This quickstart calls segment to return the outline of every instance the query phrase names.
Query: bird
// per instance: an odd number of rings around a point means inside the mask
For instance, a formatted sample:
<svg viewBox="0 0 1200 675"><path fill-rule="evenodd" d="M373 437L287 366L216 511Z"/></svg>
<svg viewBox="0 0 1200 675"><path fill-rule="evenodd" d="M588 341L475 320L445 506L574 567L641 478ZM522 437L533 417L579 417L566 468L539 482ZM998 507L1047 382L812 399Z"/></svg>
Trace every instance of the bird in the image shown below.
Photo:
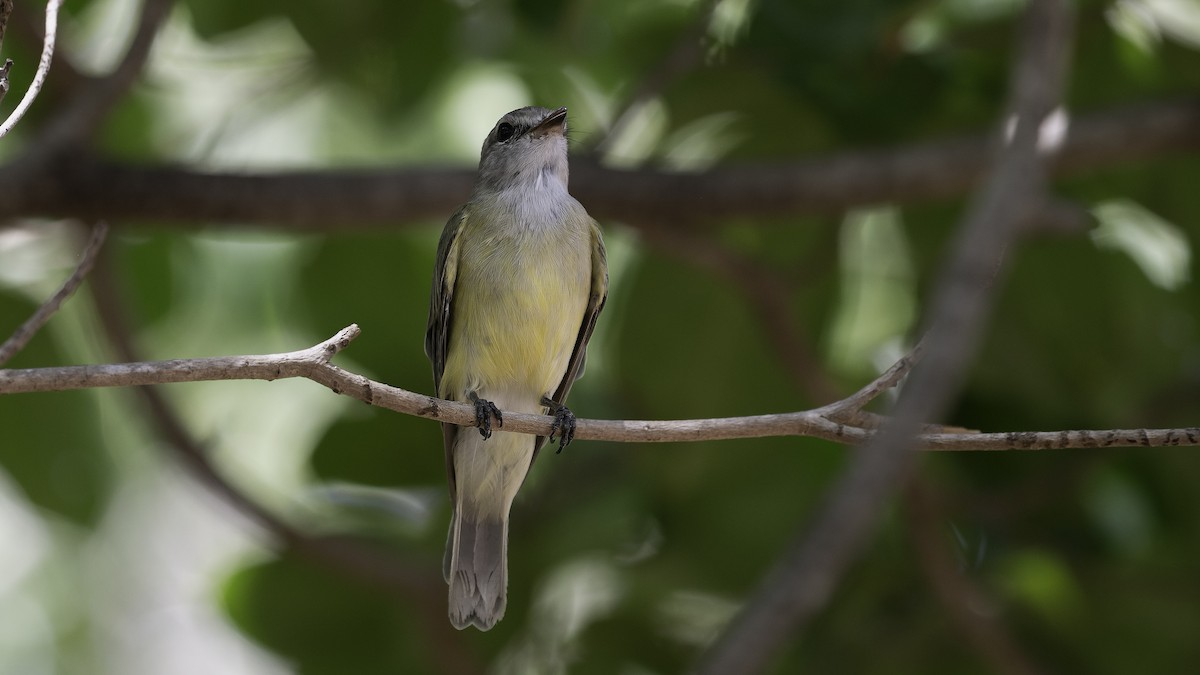
<svg viewBox="0 0 1200 675"><path fill-rule="evenodd" d="M473 404L477 429L446 423L442 424L447 477L452 513L442 570L448 586L448 616L453 627L489 630L504 616L507 602L507 548L509 513L514 499L547 437L501 431L504 411L554 415L549 442L558 437L559 452L573 440L577 418L564 403L573 384L583 373L588 343L608 296L607 255L599 225L568 191L567 109L530 106L511 111L500 118L485 138L470 199L448 220L438 243L424 349L433 366L435 387L439 398Z"/></svg>

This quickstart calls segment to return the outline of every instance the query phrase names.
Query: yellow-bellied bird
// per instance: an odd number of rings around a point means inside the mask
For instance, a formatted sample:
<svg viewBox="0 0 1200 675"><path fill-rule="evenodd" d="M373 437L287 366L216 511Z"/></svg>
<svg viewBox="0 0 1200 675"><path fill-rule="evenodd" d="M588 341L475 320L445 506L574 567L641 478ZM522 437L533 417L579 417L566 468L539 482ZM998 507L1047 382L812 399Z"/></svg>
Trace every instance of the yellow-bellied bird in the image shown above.
<svg viewBox="0 0 1200 675"><path fill-rule="evenodd" d="M470 199L447 223L438 246L425 348L433 365L436 390L441 398L474 403L479 434L466 427L443 423L447 475L453 511L443 568L449 587L449 618L457 629L472 625L487 631L504 615L506 605L508 520L511 504L546 438L492 430L492 421L502 428L501 410L553 415L560 451L574 436L575 417L563 404L574 381L582 374L586 348L608 292L606 255L598 225L569 193L565 108L527 107L510 112L500 119L484 141L478 173Z"/></svg>

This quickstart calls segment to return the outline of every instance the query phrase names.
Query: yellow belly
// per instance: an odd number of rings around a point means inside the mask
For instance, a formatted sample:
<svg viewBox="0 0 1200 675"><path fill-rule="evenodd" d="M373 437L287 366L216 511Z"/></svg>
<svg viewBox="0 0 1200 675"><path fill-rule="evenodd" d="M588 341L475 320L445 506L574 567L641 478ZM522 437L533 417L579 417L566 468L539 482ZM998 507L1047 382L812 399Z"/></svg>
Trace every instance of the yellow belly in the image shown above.
<svg viewBox="0 0 1200 675"><path fill-rule="evenodd" d="M481 226L477 232L463 232L453 303L447 359L440 394L447 398L463 400L469 391L520 411L539 412L541 396L554 393L565 372L581 326L590 291L590 243L588 231L565 227L519 232L500 237Z"/></svg>

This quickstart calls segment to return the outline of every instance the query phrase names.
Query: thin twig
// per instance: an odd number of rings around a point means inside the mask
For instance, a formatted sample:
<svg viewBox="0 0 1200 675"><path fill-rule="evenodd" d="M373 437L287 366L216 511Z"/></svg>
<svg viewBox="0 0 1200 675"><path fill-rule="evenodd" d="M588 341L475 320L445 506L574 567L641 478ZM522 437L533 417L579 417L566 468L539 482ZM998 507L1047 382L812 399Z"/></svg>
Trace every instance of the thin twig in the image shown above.
<svg viewBox="0 0 1200 675"><path fill-rule="evenodd" d="M819 409L823 414L837 420L840 415L848 413L859 413L872 401L884 392L898 385L920 360L923 349L922 341L917 343L909 352L898 360L877 378L853 394L841 400L825 406Z"/></svg>
<svg viewBox="0 0 1200 675"><path fill-rule="evenodd" d="M332 391L380 408L432 420L468 426L477 424L472 405L440 399L380 383L330 364L330 360L360 334L360 329L352 324L327 340L306 349L284 353L101 365L22 369L0 369L0 395L11 394L203 381L308 379L328 387ZM843 444L858 443L874 438L875 430L840 423L825 416L826 407L807 411L738 417L659 421L579 419L575 439L623 442L681 442L781 436L809 436ZM1077 430L1067 431L983 433L924 433L917 438L921 447L928 450L1042 450L1078 448L1200 446L1200 427L1172 429ZM504 431L548 436L553 417L503 411Z"/></svg>
<svg viewBox="0 0 1200 675"><path fill-rule="evenodd" d="M80 261L71 275L64 282L57 292L44 302L27 321L17 328L14 332L0 347L0 366L5 363L26 346L29 341L58 310L65 300L71 296L82 283L92 268L108 232L108 225L103 221L99 221L93 226L90 240L82 254Z"/></svg>
<svg viewBox="0 0 1200 675"><path fill-rule="evenodd" d="M919 433L922 424L939 418L953 399L983 329L991 304L996 262L1044 200L1044 167L1038 144L1042 122L1058 104L1066 74L1073 15L1067 0L1041 0L1027 4L1011 84L1016 127L1013 137L999 153L989 180L969 209L952 254L936 287L926 324L926 358L913 372L895 407L892 420L864 445L853 463L827 495L812 524L800 534L716 642L700 658L696 672L708 675L749 675L763 671L782 645L795 636L828 602L850 564L857 558L878 522L888 500L905 481L913 461L911 450L924 440Z"/></svg>
<svg viewBox="0 0 1200 675"><path fill-rule="evenodd" d="M45 34L41 56L33 80L18 105L0 127L0 138L5 137L21 119L34 102L44 83L50 67L53 57L57 32L57 24L58 12L63 0L48 0L46 8L45 25Z"/></svg>

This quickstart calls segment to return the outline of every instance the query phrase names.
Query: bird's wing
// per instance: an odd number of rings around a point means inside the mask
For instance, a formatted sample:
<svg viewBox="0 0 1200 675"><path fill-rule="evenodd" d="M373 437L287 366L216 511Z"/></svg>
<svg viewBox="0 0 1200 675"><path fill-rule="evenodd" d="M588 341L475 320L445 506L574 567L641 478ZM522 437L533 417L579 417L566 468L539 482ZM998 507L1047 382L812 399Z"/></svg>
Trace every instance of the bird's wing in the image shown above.
<svg viewBox="0 0 1200 675"><path fill-rule="evenodd" d="M570 359L562 380L552 397L553 402L561 403L565 400L575 380L582 376L586 359L586 349L595 327L599 315L605 304L608 292L608 277L606 252L598 225L593 219L590 226L591 242L591 283L589 299ZM547 438L539 436L535 442L534 459Z"/></svg>
<svg viewBox="0 0 1200 675"><path fill-rule="evenodd" d="M440 384L444 372L448 348L452 305L459 259L459 236L466 223L467 217L464 206L448 220L439 242L432 285L429 315L425 340L425 351L433 366L435 387L435 395L441 396ZM447 474L452 504L455 497L455 478L451 453L455 435L459 429L458 425L442 423L445 449Z"/></svg>

